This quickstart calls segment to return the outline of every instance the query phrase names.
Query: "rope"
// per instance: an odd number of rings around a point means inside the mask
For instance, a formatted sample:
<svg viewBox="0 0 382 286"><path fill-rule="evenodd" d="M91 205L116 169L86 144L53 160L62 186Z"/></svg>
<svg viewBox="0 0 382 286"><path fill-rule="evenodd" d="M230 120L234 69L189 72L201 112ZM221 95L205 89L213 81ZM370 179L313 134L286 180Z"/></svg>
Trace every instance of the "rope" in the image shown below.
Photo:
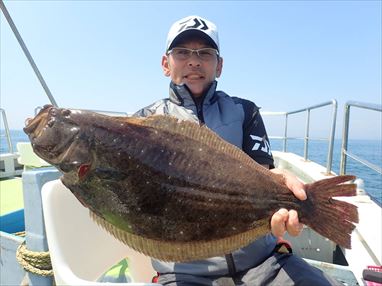
<svg viewBox="0 0 382 286"><path fill-rule="evenodd" d="M13 233L13 235L23 237L25 237L26 234L25 231L21 231L19 232Z"/></svg>
<svg viewBox="0 0 382 286"><path fill-rule="evenodd" d="M25 270L34 274L42 276L52 276L53 274L49 252L37 252L31 251L26 248L25 241L18 248L16 254L16 258L20 265L22 265Z"/></svg>

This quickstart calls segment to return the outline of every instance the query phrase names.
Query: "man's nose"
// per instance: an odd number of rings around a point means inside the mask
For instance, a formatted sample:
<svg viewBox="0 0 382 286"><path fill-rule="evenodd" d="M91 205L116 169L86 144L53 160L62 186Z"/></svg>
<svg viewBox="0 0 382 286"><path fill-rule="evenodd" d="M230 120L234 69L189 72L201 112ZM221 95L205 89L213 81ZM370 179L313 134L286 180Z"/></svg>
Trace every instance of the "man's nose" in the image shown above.
<svg viewBox="0 0 382 286"><path fill-rule="evenodd" d="M199 66L201 64L201 60L198 54L194 50L191 55L188 61L188 65L191 66Z"/></svg>

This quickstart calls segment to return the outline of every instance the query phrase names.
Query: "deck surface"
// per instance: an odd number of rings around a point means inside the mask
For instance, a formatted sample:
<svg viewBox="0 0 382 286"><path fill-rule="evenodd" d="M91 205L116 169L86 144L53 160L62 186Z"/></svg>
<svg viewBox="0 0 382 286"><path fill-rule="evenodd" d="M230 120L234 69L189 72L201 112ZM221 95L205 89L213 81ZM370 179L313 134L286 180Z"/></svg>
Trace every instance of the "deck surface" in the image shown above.
<svg viewBox="0 0 382 286"><path fill-rule="evenodd" d="M22 183L22 179L18 177L8 179L4 179L0 180L0 216L1 216L10 212L16 211L16 210L24 208L23 196Z"/></svg>

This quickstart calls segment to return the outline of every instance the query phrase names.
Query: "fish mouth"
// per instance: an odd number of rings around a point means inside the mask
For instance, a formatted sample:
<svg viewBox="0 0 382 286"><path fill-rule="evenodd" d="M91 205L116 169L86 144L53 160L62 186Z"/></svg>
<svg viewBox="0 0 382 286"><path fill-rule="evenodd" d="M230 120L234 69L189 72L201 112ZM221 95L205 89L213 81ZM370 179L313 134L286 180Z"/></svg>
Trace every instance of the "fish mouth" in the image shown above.
<svg viewBox="0 0 382 286"><path fill-rule="evenodd" d="M65 109L60 109L50 105L45 105L34 118L25 120L26 125L23 130L28 136L32 144L34 151L41 157L51 163L59 159L60 154L65 150L67 146L79 132L79 128L70 122L70 111Z"/></svg>
<svg viewBox="0 0 382 286"><path fill-rule="evenodd" d="M45 105L35 117L26 119L25 124L26 125L23 129L24 132L29 136L37 136L41 131L41 126L46 124L48 118L47 118L49 113L54 107L51 105Z"/></svg>

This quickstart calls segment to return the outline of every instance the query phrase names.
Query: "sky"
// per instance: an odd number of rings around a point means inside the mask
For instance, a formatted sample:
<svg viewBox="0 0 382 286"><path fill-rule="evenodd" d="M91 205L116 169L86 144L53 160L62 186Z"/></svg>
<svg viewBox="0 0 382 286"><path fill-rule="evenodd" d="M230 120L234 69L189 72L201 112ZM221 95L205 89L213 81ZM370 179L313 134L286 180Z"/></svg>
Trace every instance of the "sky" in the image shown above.
<svg viewBox="0 0 382 286"><path fill-rule="evenodd" d="M162 74L161 61L169 28L174 21L189 15L198 15L208 19L218 25L221 55L224 60L222 76L218 80L218 88L233 96L239 96L253 101L264 111L292 111L336 99L338 103L336 138L342 136L344 104L349 101L354 101L381 104L381 1L65 1L28 1L4 0L5 4L34 60L59 106L64 107L126 112L131 113L157 100L168 96L169 79ZM9 125L11 129L22 129L26 118L33 116L35 107L50 103L47 97L3 15L1 13L0 46L0 90L1 108L6 110ZM350 137L357 139L381 139L381 114L352 108ZM326 137L330 126L331 108L327 107L321 112L311 111L312 136ZM291 136L302 136L305 128L305 115L299 115L289 122L288 131ZM281 136L283 124L281 118L276 120L264 117L269 133L277 132Z"/></svg>

